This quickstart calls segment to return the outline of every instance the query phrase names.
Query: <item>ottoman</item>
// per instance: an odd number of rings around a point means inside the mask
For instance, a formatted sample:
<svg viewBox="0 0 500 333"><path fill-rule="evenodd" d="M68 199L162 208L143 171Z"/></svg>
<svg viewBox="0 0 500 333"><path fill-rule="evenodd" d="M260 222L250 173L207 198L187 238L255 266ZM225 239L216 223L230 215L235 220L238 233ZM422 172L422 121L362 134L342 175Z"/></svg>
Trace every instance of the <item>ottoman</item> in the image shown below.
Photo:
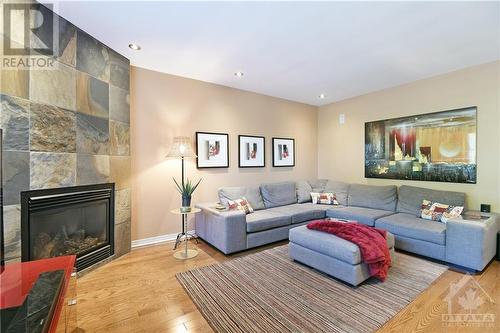
<svg viewBox="0 0 500 333"><path fill-rule="evenodd" d="M289 254L290 258L350 284L354 286L358 285L370 277L368 266L363 262L359 248L356 244L350 242L329 233L308 229L306 225L290 229L289 236ZM394 259L394 237L391 233L387 232L387 244L391 254L391 259Z"/></svg>

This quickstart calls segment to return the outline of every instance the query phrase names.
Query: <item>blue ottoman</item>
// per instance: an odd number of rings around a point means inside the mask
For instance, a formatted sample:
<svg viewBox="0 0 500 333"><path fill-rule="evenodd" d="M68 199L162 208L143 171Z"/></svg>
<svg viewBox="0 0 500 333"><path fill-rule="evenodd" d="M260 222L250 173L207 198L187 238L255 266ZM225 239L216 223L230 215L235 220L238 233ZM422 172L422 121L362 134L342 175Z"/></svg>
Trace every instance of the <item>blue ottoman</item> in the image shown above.
<svg viewBox="0 0 500 333"><path fill-rule="evenodd" d="M368 266L362 262L361 254L358 246L334 235L319 231L307 229L306 225L290 229L289 236L289 255L291 259L302 263L350 284L354 286L358 285L370 277ZM391 258L394 259L394 237L391 233L387 232L387 244L391 254Z"/></svg>

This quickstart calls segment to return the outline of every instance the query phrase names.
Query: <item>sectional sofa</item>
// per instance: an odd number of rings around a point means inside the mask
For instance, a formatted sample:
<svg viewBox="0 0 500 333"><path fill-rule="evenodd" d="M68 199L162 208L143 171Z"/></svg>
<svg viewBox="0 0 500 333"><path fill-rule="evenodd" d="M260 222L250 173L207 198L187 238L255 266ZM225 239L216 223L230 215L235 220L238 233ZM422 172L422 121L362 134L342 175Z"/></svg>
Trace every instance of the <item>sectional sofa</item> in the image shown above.
<svg viewBox="0 0 500 333"><path fill-rule="evenodd" d="M355 220L361 223L387 230L395 236L395 248L447 262L477 271L482 270L496 254L496 236L498 229L498 215L494 214L487 220L475 221L462 219L450 220L447 224L421 219L417 215L423 199L459 206L465 206L465 193L441 191L409 186L389 186L378 186L354 184L328 180L317 180L263 184L259 186L221 188L218 193L220 202L226 205L228 200L245 197L256 211L247 215L238 210L222 211L215 210L215 203L197 204L201 211L195 215L196 234L226 254L237 252L288 238L290 229L306 224L312 220L328 217ZM310 192L331 192L335 194L340 205L336 206L311 204Z"/></svg>

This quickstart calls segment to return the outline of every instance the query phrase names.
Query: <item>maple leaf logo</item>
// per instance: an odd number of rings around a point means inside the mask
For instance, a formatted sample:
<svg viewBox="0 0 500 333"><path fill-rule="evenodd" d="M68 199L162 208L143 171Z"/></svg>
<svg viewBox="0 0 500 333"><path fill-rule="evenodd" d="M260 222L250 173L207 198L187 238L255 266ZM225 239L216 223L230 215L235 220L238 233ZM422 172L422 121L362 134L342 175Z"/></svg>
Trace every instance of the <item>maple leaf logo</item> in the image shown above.
<svg viewBox="0 0 500 333"><path fill-rule="evenodd" d="M477 295L477 290L469 289L468 289L465 294L464 296L459 297L458 302L461 307L465 310L467 310L470 312L477 309L478 308L484 303L484 301L482 297Z"/></svg>

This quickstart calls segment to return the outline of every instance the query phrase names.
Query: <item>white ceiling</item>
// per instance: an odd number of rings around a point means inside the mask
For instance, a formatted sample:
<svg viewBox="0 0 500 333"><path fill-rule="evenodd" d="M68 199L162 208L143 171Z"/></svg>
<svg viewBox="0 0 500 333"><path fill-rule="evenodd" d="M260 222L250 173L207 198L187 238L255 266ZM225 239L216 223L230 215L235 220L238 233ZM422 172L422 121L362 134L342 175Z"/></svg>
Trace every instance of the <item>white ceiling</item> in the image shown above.
<svg viewBox="0 0 500 333"><path fill-rule="evenodd" d="M131 59L133 65L168 73L315 105L321 105L467 67L500 59L500 2L212 2L127 2L119 1L67 2L56 2L55 11L103 42ZM134 41L143 47L141 51L131 51L127 45ZM232 74L237 71L244 71L244 78L238 78ZM323 92L327 97L322 100L317 97Z"/></svg>

